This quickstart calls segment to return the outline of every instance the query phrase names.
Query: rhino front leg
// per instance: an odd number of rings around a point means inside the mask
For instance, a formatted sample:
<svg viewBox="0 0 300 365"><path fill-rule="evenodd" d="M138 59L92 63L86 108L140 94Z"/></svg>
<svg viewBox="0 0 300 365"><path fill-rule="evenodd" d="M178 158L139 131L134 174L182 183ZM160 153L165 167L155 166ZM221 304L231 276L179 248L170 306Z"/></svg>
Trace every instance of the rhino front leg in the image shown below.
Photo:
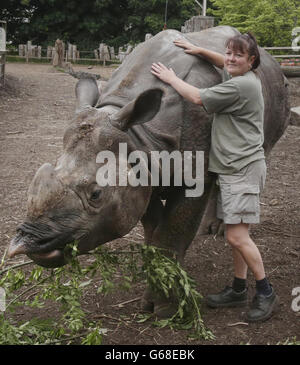
<svg viewBox="0 0 300 365"><path fill-rule="evenodd" d="M154 231L162 219L164 206L162 202L158 196L154 195L155 196L152 196L146 212L142 218L141 221L143 225L144 231L145 243L148 244L152 244Z"/></svg>
<svg viewBox="0 0 300 365"><path fill-rule="evenodd" d="M149 205L145 214L142 218L141 221L143 225L144 231L145 243L149 245L154 244L153 239L153 234L156 228L160 223L162 219L164 206L162 202L158 196L152 196ZM155 294L151 292L149 288L147 288L144 293L141 303L141 310L148 312L154 312L154 302L159 300L159 298L154 298Z"/></svg>
<svg viewBox="0 0 300 365"><path fill-rule="evenodd" d="M183 263L185 253L195 236L202 217L204 213L206 204L209 196L209 189L205 189L205 193L200 198L186 198L184 190L175 188L168 197L166 204L160 214L160 219L154 221L154 216L149 212L145 215L143 223L145 227L151 225L147 219L152 218L152 227L156 226L150 239L150 243L158 247L164 248L168 250L171 257L175 253L180 263ZM176 298L170 293L169 297L154 292L148 287L145 292L142 302L142 309L148 311L153 311L159 317L164 318L172 316L176 312L178 305Z"/></svg>

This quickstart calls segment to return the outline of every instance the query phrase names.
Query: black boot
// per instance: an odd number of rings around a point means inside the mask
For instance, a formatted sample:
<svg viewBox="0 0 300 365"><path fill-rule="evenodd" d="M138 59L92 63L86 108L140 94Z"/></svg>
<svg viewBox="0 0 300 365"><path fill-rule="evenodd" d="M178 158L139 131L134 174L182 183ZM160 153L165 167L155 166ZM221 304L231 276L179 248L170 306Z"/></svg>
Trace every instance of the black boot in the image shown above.
<svg viewBox="0 0 300 365"><path fill-rule="evenodd" d="M206 298L206 303L209 307L213 308L232 307L237 307L246 306L247 304L247 288L241 292L235 292L231 287L227 286L226 285L225 289L220 292L220 293L208 295Z"/></svg>
<svg viewBox="0 0 300 365"><path fill-rule="evenodd" d="M275 293L273 287L272 289L272 293L268 296L263 295L263 294L256 293L253 300L251 305L250 310L247 314L247 319L249 322L264 321L270 318L277 307L279 302L279 298L278 297Z"/></svg>

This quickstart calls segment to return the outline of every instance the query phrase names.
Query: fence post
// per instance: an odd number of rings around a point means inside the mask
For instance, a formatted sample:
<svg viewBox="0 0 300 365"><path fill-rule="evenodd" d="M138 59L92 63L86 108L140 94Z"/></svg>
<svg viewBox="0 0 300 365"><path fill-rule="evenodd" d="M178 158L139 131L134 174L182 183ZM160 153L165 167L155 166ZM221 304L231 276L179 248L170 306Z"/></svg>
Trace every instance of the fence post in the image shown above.
<svg viewBox="0 0 300 365"><path fill-rule="evenodd" d="M27 44L27 50L28 58L31 58L32 56L32 41L28 41Z"/></svg>
<svg viewBox="0 0 300 365"><path fill-rule="evenodd" d="M100 43L99 48L99 57L102 62L104 59L104 43Z"/></svg>
<svg viewBox="0 0 300 365"><path fill-rule="evenodd" d="M98 50L96 48L94 51L94 56L96 60L99 60Z"/></svg>
<svg viewBox="0 0 300 365"><path fill-rule="evenodd" d="M5 72L6 54L6 22L4 21L0 21L0 82L4 87L5 81Z"/></svg>
<svg viewBox="0 0 300 365"><path fill-rule="evenodd" d="M70 60L71 62L72 58L72 44L70 43L68 43L68 60Z"/></svg>
<svg viewBox="0 0 300 365"><path fill-rule="evenodd" d="M74 45L72 47L72 58L74 63L76 62L77 56L77 47L78 46Z"/></svg>
<svg viewBox="0 0 300 365"><path fill-rule="evenodd" d="M55 43L54 52L55 50L54 56L52 62L53 66L63 67L64 49L64 42L59 39L57 39Z"/></svg>

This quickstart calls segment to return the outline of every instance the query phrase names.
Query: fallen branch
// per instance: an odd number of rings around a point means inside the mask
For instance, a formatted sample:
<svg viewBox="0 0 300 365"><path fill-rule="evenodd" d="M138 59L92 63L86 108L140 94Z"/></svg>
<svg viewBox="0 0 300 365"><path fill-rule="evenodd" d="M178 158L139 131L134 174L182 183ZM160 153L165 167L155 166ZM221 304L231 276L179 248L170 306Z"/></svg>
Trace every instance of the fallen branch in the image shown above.
<svg viewBox="0 0 300 365"><path fill-rule="evenodd" d="M128 304L139 300L143 297L139 297L132 299L118 304L112 305L110 306L113 307L122 307L126 304Z"/></svg>
<svg viewBox="0 0 300 365"><path fill-rule="evenodd" d="M278 269L278 265L277 267L270 272L269 272L268 276L269 276Z"/></svg>
<svg viewBox="0 0 300 365"><path fill-rule="evenodd" d="M127 327L132 329L140 333L142 332L138 330L140 329L138 329L136 328L131 326L125 321L121 319L113 317L108 315L102 314L94 316L97 318L105 318L110 319L115 321L120 322L126 325ZM146 333L144 334L152 338L155 337L149 334Z"/></svg>
<svg viewBox="0 0 300 365"><path fill-rule="evenodd" d="M10 270L18 268L24 266L28 265L32 263L35 263L33 262L35 261L32 260L22 263L14 265L4 269L1 271L0 272L0 276L4 273Z"/></svg>
<svg viewBox="0 0 300 365"><path fill-rule="evenodd" d="M249 324L245 322L235 322L237 323L227 324L227 326L233 327L231 326L244 325L248 326Z"/></svg>
<svg viewBox="0 0 300 365"><path fill-rule="evenodd" d="M6 307L6 310L17 300L22 296L33 289L41 285L47 280L51 277L51 275L43 279L38 283L32 286L24 291L18 295L13 299L10 301Z"/></svg>

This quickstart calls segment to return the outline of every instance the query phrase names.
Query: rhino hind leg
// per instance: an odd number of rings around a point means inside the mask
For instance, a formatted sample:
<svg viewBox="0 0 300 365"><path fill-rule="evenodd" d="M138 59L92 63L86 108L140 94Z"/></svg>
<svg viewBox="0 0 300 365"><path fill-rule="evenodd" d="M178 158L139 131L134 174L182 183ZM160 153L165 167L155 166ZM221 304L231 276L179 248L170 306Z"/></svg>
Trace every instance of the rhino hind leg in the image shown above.
<svg viewBox="0 0 300 365"><path fill-rule="evenodd" d="M214 182L210 191L208 201L206 207L198 232L199 235L204 235L211 234L220 236L224 234L224 226L223 221L217 218L217 205L218 187Z"/></svg>

